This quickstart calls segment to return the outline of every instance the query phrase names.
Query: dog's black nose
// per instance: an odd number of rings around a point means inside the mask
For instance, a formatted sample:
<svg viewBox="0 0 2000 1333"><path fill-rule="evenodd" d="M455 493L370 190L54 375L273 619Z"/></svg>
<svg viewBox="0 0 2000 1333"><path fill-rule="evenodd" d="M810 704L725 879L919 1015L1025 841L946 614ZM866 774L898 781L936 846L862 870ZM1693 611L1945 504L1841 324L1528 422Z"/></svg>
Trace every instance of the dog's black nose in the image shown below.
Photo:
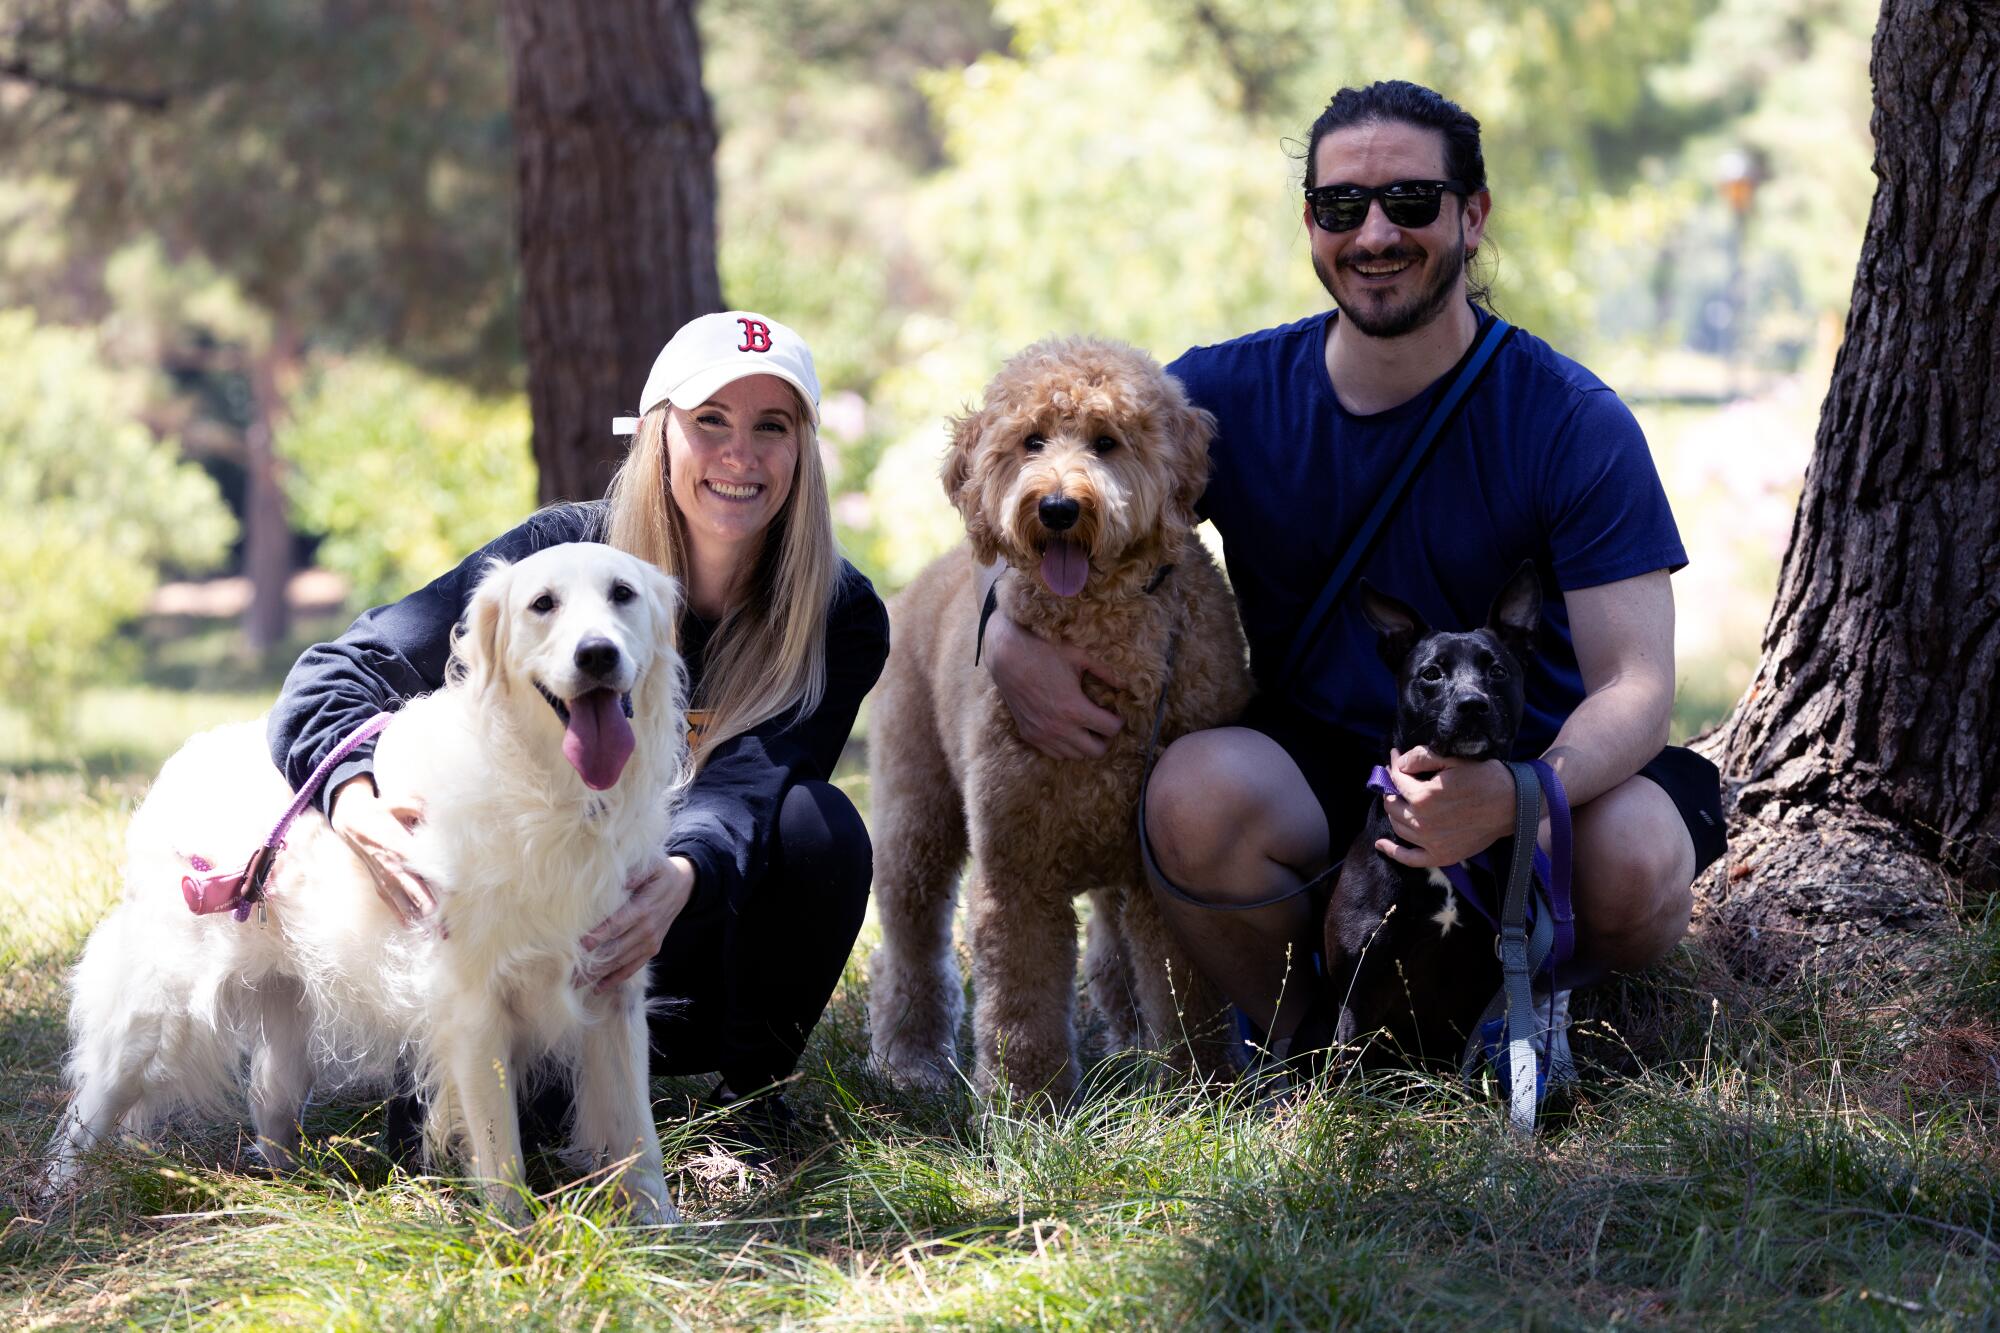
<svg viewBox="0 0 2000 1333"><path fill-rule="evenodd" d="M1050 495L1044 497L1038 504L1038 516L1044 527L1053 532L1066 531L1074 525L1080 512L1078 500L1062 495Z"/></svg>
<svg viewBox="0 0 2000 1333"><path fill-rule="evenodd" d="M582 671L589 675L600 678L610 675L619 666L620 656L618 647L607 638L593 637L584 640L578 644L574 657L575 664Z"/></svg>
<svg viewBox="0 0 2000 1333"><path fill-rule="evenodd" d="M1463 715L1484 717L1492 712L1490 700L1483 696L1469 695L1457 700L1457 711Z"/></svg>

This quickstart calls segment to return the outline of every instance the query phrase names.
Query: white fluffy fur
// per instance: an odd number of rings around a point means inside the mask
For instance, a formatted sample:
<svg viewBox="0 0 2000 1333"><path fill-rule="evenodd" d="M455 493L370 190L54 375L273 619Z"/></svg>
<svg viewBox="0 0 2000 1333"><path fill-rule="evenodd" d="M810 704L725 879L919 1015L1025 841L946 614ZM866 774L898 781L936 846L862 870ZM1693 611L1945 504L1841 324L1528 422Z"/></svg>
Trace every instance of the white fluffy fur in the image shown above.
<svg viewBox="0 0 2000 1333"><path fill-rule="evenodd" d="M228 914L192 916L178 887L192 854L235 867L269 831L291 794L268 758L261 721L200 734L170 760L130 826L124 903L93 933L73 977L69 1078L76 1096L52 1148L51 1190L75 1179L82 1154L116 1126L139 1130L176 1106L228 1115L249 1053L248 1102L262 1152L281 1169L293 1160L301 1108L312 1087L385 1080L400 1056L410 1056L429 1103L427 1145L433 1156L455 1145L498 1206L518 1207L522 1175L515 1097L526 1075L551 1066L575 1078L572 1154L591 1163L630 1161L620 1182L640 1218L672 1218L648 1091L644 971L601 996L576 983L586 963L579 937L619 906L634 875L659 858L685 767L684 672L674 646L677 586L649 564L602 545L572 543L491 570L479 586L454 652L451 684L402 708L378 741L375 774L384 802L421 801L414 867L439 893L437 920L406 927L378 896L362 863L315 809L295 822L271 882L267 908L240 925ZM591 792L563 757L564 727L534 682L567 701L596 684L575 663L577 644L601 635L621 649L620 675L609 683L632 693L636 748L614 788ZM533 609L545 592L558 603L551 612Z"/></svg>

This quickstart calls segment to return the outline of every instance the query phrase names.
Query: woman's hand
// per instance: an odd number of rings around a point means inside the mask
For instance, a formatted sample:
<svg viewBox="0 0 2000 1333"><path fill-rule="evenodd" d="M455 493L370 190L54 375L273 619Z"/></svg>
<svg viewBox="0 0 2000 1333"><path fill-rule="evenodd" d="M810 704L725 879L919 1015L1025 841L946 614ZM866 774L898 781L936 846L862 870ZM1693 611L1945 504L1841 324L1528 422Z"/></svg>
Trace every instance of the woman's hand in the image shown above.
<svg viewBox="0 0 2000 1333"><path fill-rule="evenodd" d="M421 803L414 800L399 804L386 803L377 793L372 778L364 773L346 781L335 792L330 822L334 829L358 855L370 873L376 893L407 927L432 915L436 909L436 896L430 885L408 865L413 849L412 832L424 817Z"/></svg>
<svg viewBox="0 0 2000 1333"><path fill-rule="evenodd" d="M983 646L984 658L999 693L1010 710L1021 738L1038 750L1057 759L1100 758L1124 723L1117 714L1096 705L1082 691L1082 677L1090 673L1116 688L1123 684L1079 647L1049 642L1013 624L1002 612L989 619Z"/></svg>
<svg viewBox="0 0 2000 1333"><path fill-rule="evenodd" d="M600 993L623 982L656 956L669 929L691 897L696 875L690 859L676 855L657 868L644 872L627 886L629 900L582 937L581 944L587 954L581 979Z"/></svg>

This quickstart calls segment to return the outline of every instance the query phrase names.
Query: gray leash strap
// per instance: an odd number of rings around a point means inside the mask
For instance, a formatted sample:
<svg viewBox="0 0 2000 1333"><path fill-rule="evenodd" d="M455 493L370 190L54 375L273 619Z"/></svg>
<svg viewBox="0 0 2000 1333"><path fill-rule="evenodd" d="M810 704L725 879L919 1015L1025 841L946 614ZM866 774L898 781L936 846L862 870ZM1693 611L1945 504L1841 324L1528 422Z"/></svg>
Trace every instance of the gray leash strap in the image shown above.
<svg viewBox="0 0 2000 1333"><path fill-rule="evenodd" d="M1498 941L1507 1011L1507 1053L1510 1075L1509 1118L1511 1126L1522 1135L1532 1134L1535 1125L1538 1078L1532 1035L1536 1018L1533 1002L1531 978L1538 961L1534 944L1540 944L1539 954L1546 956L1552 931L1540 928L1531 942L1526 921L1543 798L1538 777L1529 763L1508 762L1515 783L1516 811L1514 838ZM1548 912L1542 912L1537 925L1546 926Z"/></svg>

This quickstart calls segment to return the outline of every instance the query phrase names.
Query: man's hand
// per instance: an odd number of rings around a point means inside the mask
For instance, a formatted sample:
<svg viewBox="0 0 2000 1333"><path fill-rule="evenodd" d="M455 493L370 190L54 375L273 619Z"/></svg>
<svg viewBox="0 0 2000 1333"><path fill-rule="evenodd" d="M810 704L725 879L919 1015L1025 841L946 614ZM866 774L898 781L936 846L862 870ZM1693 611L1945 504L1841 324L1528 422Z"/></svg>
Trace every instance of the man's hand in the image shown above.
<svg viewBox="0 0 2000 1333"><path fill-rule="evenodd" d="M1376 850L1403 865L1422 869L1462 862L1513 832L1515 812L1514 782L1508 767L1496 760L1472 760L1439 756L1420 746L1406 753L1392 750L1388 770L1397 793L1384 796L1384 808L1397 839L1377 839Z"/></svg>
<svg viewBox="0 0 2000 1333"><path fill-rule="evenodd" d="M407 864L413 851L412 831L423 819L422 805L414 800L392 805L378 796L372 778L363 773L344 782L335 792L330 823L356 853L369 871L376 893L407 927L430 916L437 908L436 896L430 885Z"/></svg>
<svg viewBox="0 0 2000 1333"><path fill-rule="evenodd" d="M687 857L674 856L658 867L643 873L627 886L628 901L583 936L580 944L588 954L581 979L600 993L628 979L657 954L669 929L690 899L695 881L694 865Z"/></svg>
<svg viewBox="0 0 2000 1333"><path fill-rule="evenodd" d="M1093 704L1082 690L1082 677L1087 673L1117 688L1123 684L1081 649L1061 643L1051 643L1013 624L1003 613L994 614L987 625L983 658L1022 738L1039 751L1058 759L1100 758L1123 724L1117 714Z"/></svg>

